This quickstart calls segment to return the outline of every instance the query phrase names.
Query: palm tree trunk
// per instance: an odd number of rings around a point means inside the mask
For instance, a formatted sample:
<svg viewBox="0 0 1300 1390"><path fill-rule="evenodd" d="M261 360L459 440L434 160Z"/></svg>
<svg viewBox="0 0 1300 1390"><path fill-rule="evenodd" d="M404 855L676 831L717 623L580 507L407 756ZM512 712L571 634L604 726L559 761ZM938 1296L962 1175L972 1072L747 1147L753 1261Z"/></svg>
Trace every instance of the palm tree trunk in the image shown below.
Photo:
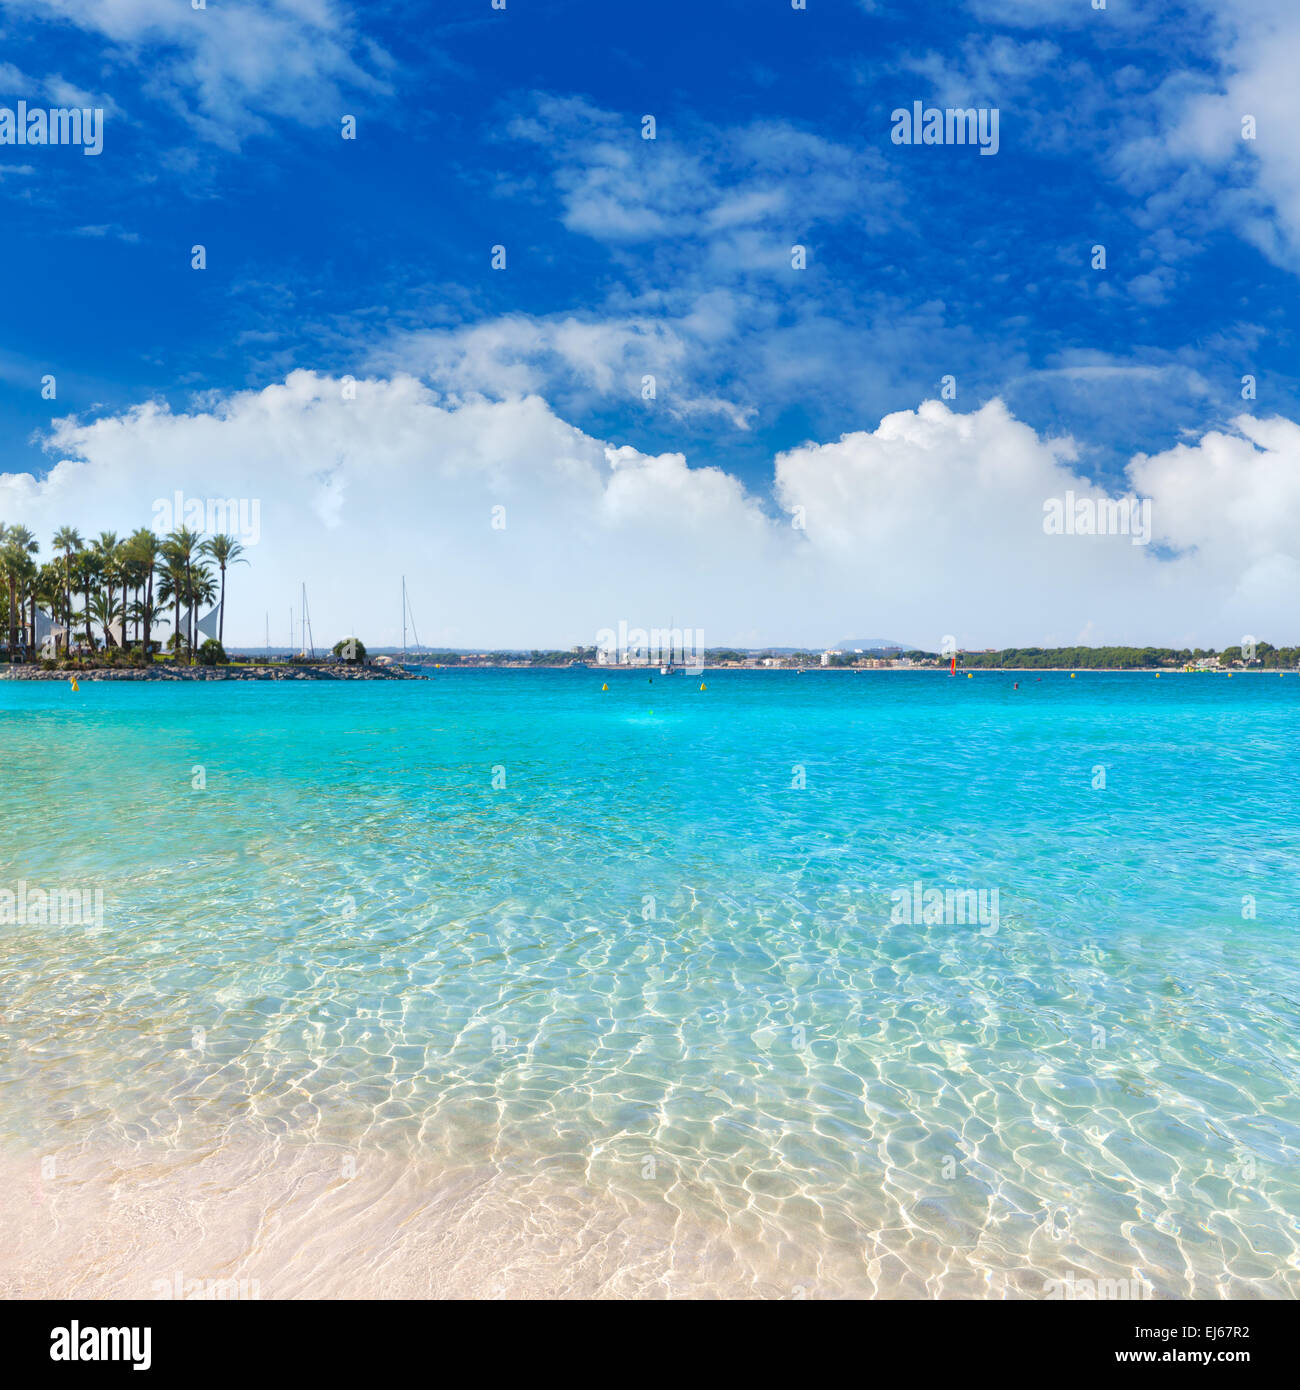
<svg viewBox="0 0 1300 1390"><path fill-rule="evenodd" d="M219 635L218 640L220 645L224 648L224 606L226 575L226 568L224 562L221 566L221 588L219 618Z"/></svg>

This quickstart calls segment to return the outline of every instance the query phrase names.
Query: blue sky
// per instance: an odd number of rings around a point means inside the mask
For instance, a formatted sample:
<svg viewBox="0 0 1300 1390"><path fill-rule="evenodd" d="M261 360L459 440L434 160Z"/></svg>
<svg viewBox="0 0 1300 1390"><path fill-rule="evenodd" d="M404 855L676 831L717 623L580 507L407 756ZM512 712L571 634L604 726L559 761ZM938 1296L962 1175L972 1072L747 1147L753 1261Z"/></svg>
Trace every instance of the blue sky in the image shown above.
<svg viewBox="0 0 1300 1390"><path fill-rule="evenodd" d="M0 147L3 252L9 271L0 350L0 470L40 476L64 454L49 448L53 421L115 419L144 402L218 413L231 394L273 388L295 370L386 379L410 372L446 403L537 395L570 426L604 442L726 470L769 513L778 506L772 459L807 442L829 442L938 395L945 374L958 383L952 411L974 412L995 398L1044 442L1070 437L1072 466L1092 482L1122 492L1130 460L1197 441L1242 413L1298 417L1294 303L1300 179L1287 65L1300 49L1288 4L1091 7L1087 0L982 0L921 6L832 0L611 5L593 0L350 7L327 0L191 7L168 0L0 0L0 104L63 104L72 92L107 110L104 154ZM1001 148L894 146L889 113L912 104L998 107ZM1238 113L1259 108L1259 138L1241 140ZM1257 377L1259 401L1242 406L1241 376ZM43 374L56 374L57 400L40 399ZM357 117L357 140L340 139L342 115ZM807 270L791 269L792 245L807 246ZM207 269L189 268L193 244L207 247ZM1106 246L1106 270L1089 265L1094 244ZM489 265L495 244L507 248L506 270ZM644 115L656 117L657 139L641 139Z"/></svg>

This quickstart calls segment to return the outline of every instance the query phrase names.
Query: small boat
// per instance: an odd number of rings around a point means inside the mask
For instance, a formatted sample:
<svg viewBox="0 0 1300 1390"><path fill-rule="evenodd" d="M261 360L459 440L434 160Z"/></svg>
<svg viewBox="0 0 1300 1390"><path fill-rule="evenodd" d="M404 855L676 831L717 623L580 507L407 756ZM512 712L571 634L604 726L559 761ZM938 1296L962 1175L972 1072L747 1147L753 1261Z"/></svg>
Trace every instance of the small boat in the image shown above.
<svg viewBox="0 0 1300 1390"><path fill-rule="evenodd" d="M661 662L658 673L663 676L668 676L680 673L684 666L675 663L671 634L670 636L668 653L666 662ZM673 630L670 625L670 634Z"/></svg>

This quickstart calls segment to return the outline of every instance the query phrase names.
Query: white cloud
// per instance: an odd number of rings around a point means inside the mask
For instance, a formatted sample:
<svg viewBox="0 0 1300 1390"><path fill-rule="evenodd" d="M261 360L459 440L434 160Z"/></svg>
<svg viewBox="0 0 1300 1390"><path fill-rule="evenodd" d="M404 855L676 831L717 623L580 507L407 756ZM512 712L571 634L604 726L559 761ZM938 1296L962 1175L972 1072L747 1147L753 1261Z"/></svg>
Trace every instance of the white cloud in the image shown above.
<svg viewBox="0 0 1300 1390"><path fill-rule="evenodd" d="M734 316L724 291L691 304L688 311L676 317L662 313L607 310L604 316L567 314L541 318L516 313L451 329L415 330L396 334L372 354L371 366L380 371L413 371L458 397L480 395L502 399L543 392L577 413L599 400L616 400L633 407L644 402L645 378L654 377L654 403L677 420L719 415L744 430L755 411L715 393L698 393L692 383L693 372L709 345L710 336L734 332Z"/></svg>
<svg viewBox="0 0 1300 1390"><path fill-rule="evenodd" d="M1229 226L1277 264L1300 271L1300 147L1294 135L1300 124L1300 88L1294 78L1300 59L1300 10L1292 0L1254 0L1246 5L1201 2L1199 44L1206 62L1169 70L1168 58L1154 70L1167 73L1148 95L1115 94L1121 137L1110 152L1113 169L1128 189L1147 198L1146 211L1152 224L1168 227L1177 216L1189 214L1202 225ZM1245 117L1254 118L1254 139L1242 138Z"/></svg>
<svg viewBox="0 0 1300 1390"><path fill-rule="evenodd" d="M186 496L260 498L262 539L232 578L227 634L237 643L260 643L266 610L281 641L299 580L307 581L318 641L356 631L374 645L397 641L395 594L406 573L423 641L454 645L572 645L618 623L701 627L708 642L828 642L851 630L878 629L931 647L949 632L969 646L1089 641L1223 645L1250 633L1278 642L1296 640L1294 605L1300 548L1300 426L1290 421L1245 419L1194 444L1132 461L1130 482L1151 500L1155 539L1180 553L1167 559L1122 537L1046 536L1042 504L1051 497L1104 495L1074 471L1071 441L1045 441L996 401L965 415L934 402L886 417L876 429L789 451L775 461L774 512L724 471L602 443L563 421L538 397L450 405L411 377L363 382L349 401L336 380L298 371L282 385L211 402L187 415L151 405L91 423L59 422L50 447L61 460L43 480L26 474L0 476L0 520L29 524L45 544L58 525L126 532L149 520L154 499ZM794 529L786 509L806 508L807 529ZM506 529L491 528L492 506L506 507Z"/></svg>
<svg viewBox="0 0 1300 1390"><path fill-rule="evenodd" d="M695 242L716 273L789 270L791 242L814 226L851 219L874 230L889 224L895 187L878 152L841 145L783 121L763 120L731 128L660 122L654 140L642 139L640 119L601 110L581 98L541 95L530 113L511 122L508 135L533 144L549 157L566 227L597 240L618 245L675 239L673 257L689 259Z"/></svg>
<svg viewBox="0 0 1300 1390"><path fill-rule="evenodd" d="M245 137L270 130L270 120L285 118L306 122L337 121L346 108L341 104L345 90L378 95L390 90L385 75L392 62L381 48L358 37L347 9L331 0L217 0L199 11L179 0L3 0L6 10L19 18L64 21L105 40L117 61L140 68L147 92L171 105L209 141L234 150ZM76 90L59 78L47 79L71 94Z"/></svg>

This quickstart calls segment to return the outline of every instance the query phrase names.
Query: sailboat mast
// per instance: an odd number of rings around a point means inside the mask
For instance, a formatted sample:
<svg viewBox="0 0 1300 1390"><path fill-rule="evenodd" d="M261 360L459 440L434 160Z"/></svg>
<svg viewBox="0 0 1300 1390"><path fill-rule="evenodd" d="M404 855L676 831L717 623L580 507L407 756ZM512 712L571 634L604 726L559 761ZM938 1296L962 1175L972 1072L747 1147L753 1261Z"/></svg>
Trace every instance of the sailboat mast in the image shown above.
<svg viewBox="0 0 1300 1390"><path fill-rule="evenodd" d="M402 577L402 651L403 659L405 659L407 652L407 610L406 583L404 575Z"/></svg>

